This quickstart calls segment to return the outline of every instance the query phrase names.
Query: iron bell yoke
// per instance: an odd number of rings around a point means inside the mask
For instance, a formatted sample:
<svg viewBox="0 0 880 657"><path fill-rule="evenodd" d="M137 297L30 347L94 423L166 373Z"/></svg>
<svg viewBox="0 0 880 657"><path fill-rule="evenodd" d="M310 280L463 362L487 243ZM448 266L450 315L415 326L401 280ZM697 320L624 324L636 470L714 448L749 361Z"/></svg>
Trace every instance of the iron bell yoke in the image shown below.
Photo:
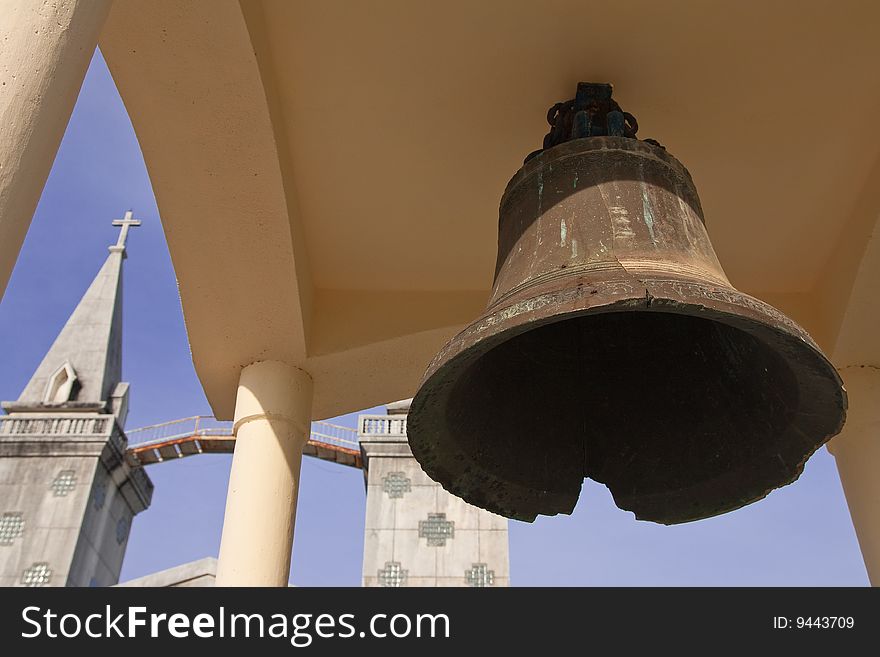
<svg viewBox="0 0 880 657"><path fill-rule="evenodd" d="M548 118L551 128L542 150L532 153L508 184L500 203L498 252L493 291L486 311L447 344L429 366L408 415L408 434L413 453L427 474L467 502L504 516L524 520L573 511L586 476L609 487L617 505L643 519L668 524L698 520L737 509L798 478L808 457L843 428L847 400L839 375L807 333L780 311L731 287L709 240L697 191L686 168L655 141L636 139L638 124L611 99L611 85L580 83L575 99L552 106Z"/></svg>

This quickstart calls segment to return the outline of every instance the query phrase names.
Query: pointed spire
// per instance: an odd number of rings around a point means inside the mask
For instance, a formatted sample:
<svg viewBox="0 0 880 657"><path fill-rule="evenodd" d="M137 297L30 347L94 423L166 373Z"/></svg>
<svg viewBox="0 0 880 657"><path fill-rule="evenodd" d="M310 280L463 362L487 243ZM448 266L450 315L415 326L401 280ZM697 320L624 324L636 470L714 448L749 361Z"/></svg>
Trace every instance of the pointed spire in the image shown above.
<svg viewBox="0 0 880 657"><path fill-rule="evenodd" d="M115 390L121 381L122 331L122 263L125 256L125 241L129 227L140 225L140 221L132 220L130 210L122 220L114 220L113 225L122 227L117 243L109 248L110 254L16 402L4 402L3 407L10 412L45 412L49 410L83 410L101 407L111 410Z"/></svg>

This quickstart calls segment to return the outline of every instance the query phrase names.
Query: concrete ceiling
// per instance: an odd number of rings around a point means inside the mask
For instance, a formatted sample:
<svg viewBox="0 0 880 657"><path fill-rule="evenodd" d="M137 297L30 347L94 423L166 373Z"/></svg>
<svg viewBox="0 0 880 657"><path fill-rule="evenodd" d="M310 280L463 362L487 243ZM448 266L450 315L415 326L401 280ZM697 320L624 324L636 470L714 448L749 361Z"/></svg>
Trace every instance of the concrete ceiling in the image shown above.
<svg viewBox="0 0 880 657"><path fill-rule="evenodd" d="M316 286L335 289L351 287L353 277L368 289L485 289L491 284L498 200L525 155L541 145L548 106L572 96L578 80L613 81L619 102L640 121L642 135L657 138L692 171L700 190L714 243L733 283L755 291L807 291L813 286L841 230L839 218L851 209L877 151L876 140L866 140L870 119L880 111L880 78L869 64L880 59L876 28L880 7L866 11L862 21L836 3L728 3L662 2L591 3L577 2L411 2L353 3L345 0L308 2L268 1L263 3L272 68L284 118L307 241Z"/></svg>
<svg viewBox="0 0 880 657"><path fill-rule="evenodd" d="M150 172L178 277L196 367L216 414L230 416L238 369L254 360L277 358L300 364L316 378L316 416L327 416L411 395L429 358L449 336L480 311L493 280L498 203L505 184L546 133L545 112L554 102L572 97L578 80L613 81L617 100L640 121L640 137L655 137L688 167L698 185L715 249L734 286L783 307L831 348L844 311L839 299L865 271L857 267L876 218L874 172L880 149L870 122L880 109L880 81L871 64L880 60L880 4L865 2L632 2L620 3L385 0L366 4L342 0L187 3L171 0L144 3L116 0L100 44L134 123Z"/></svg>

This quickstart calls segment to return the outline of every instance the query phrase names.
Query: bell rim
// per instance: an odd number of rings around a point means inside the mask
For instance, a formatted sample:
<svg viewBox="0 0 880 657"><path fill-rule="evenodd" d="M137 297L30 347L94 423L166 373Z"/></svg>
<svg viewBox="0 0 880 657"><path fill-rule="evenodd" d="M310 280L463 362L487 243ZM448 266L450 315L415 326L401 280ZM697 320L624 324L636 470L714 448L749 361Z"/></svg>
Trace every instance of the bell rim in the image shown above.
<svg viewBox="0 0 880 657"><path fill-rule="evenodd" d="M669 524L678 524L720 515L760 500L774 490L791 483L799 477L807 460L823 445L840 432L846 420L847 394L837 370L803 328L772 306L730 287L707 285L688 279L622 279L590 286L587 280L571 281L565 289L528 288L488 308L486 312L448 341L428 367L413 401L408 420L408 440L414 455L426 473L450 492L481 508L511 518L532 521L539 515L571 514L577 502L585 474L579 484L577 494L570 493L555 501L553 510L522 514L498 504L475 488L468 487L462 469L453 466L454 457L448 456L440 462L431 457L443 423L431 420L430 403L437 409L444 406L435 396L448 396L456 381L477 358L528 330L582 317L617 312L669 313L703 317L742 330L786 354L785 363L796 375L812 368L817 373L809 383L798 378L798 391L811 390L809 397L837 410L837 420L827 433L809 438L813 448L807 450L790 478L708 515L665 522L636 514L636 518ZM509 489L519 487L520 493L534 499L536 491L481 470L479 474L483 481L492 481ZM598 291L603 285L629 291L616 295ZM793 368L792 363L803 358L810 360L811 368ZM798 431L794 418L788 430ZM614 498L619 508L632 511L618 501ZM800 403L797 418L803 416ZM818 381L822 390L813 389ZM469 458L461 451L462 460Z"/></svg>

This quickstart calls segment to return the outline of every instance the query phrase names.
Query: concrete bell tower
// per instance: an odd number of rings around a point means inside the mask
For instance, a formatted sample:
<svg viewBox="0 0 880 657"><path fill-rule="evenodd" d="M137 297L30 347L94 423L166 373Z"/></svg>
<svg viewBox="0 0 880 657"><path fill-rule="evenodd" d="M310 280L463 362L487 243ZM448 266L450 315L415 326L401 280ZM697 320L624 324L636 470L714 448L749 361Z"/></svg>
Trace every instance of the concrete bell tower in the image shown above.
<svg viewBox="0 0 880 657"><path fill-rule="evenodd" d="M129 228L141 224L129 213L112 224L122 227L117 243L109 248L109 256L17 400L1 403L8 416L0 418L0 586L105 586L117 583L133 517L150 505L153 485L142 469L131 469L125 461L126 438L123 430L128 409L129 384L121 381L122 313L122 265L126 256L125 243Z"/></svg>
<svg viewBox="0 0 880 657"><path fill-rule="evenodd" d="M471 505L449 493L427 476L413 456L407 441L407 418L411 399L387 405L387 415L360 415L358 421L359 440L363 459L367 493L363 574L363 587L509 587L508 519Z"/></svg>

